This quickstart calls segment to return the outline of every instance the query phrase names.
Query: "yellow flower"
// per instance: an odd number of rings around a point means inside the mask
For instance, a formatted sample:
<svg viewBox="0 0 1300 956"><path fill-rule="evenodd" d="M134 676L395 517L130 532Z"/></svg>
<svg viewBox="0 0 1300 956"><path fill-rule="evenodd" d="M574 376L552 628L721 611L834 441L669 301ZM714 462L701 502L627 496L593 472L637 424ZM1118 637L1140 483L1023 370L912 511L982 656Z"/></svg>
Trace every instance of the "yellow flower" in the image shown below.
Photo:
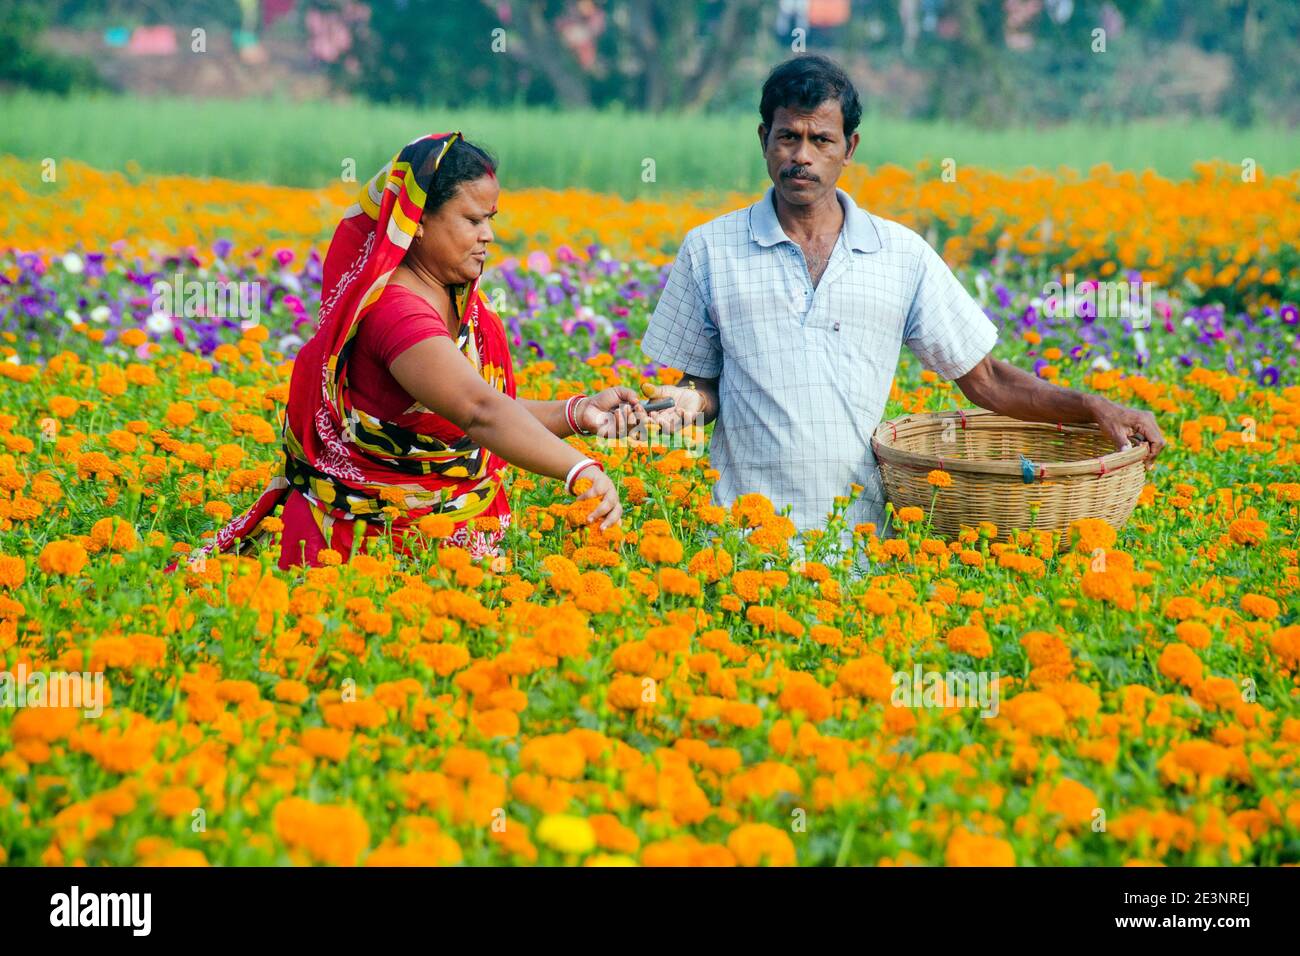
<svg viewBox="0 0 1300 956"><path fill-rule="evenodd" d="M585 818L567 814L552 814L543 818L536 828L536 838L542 843L560 852L577 855L587 853L596 846L596 835L593 827Z"/></svg>

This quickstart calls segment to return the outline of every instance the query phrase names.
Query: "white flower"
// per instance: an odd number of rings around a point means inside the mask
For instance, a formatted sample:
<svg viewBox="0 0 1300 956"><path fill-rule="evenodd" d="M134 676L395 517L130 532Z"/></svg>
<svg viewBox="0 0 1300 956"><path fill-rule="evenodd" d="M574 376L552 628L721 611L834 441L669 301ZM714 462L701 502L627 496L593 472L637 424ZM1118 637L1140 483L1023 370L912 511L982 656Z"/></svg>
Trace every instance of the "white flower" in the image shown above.
<svg viewBox="0 0 1300 956"><path fill-rule="evenodd" d="M107 306L102 304L97 306L91 311L89 316L92 321L102 324L108 321L111 315L111 309Z"/></svg>
<svg viewBox="0 0 1300 956"><path fill-rule="evenodd" d="M81 274L84 270L84 264L82 259L75 253L69 252L63 256L62 263L64 270L73 274Z"/></svg>
<svg viewBox="0 0 1300 956"><path fill-rule="evenodd" d="M280 284L291 291L295 294L301 293L302 289L301 282L297 276L288 270L284 270L281 274L280 279Z"/></svg>
<svg viewBox="0 0 1300 956"><path fill-rule="evenodd" d="M294 334L288 334L279 339L278 347L281 352L286 353L303 345L305 340Z"/></svg>
<svg viewBox="0 0 1300 956"><path fill-rule="evenodd" d="M151 311L145 323L147 329L155 335L163 335L172 331L173 327L173 322L172 317L163 312Z"/></svg>
<svg viewBox="0 0 1300 956"><path fill-rule="evenodd" d="M75 310L70 308L65 311L64 316L68 322L74 325L81 324L82 322L82 316Z"/></svg>

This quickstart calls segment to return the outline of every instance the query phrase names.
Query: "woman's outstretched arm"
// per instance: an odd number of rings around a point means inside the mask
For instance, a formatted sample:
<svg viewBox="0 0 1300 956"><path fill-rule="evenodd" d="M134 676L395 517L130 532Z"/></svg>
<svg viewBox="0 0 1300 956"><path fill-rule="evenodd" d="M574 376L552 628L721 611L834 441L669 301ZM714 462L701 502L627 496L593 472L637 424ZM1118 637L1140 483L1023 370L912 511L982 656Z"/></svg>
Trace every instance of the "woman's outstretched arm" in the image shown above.
<svg viewBox="0 0 1300 956"><path fill-rule="evenodd" d="M464 358L450 338L440 337L422 340L397 356L390 365L391 374L408 393L427 408L458 426L476 443L524 470L563 481L572 467L586 457L549 431L524 405L490 386ZM593 480L593 488L581 497L598 496L602 499L591 519L605 518L602 528L618 522L622 509L612 482L597 469L589 468L582 475Z"/></svg>

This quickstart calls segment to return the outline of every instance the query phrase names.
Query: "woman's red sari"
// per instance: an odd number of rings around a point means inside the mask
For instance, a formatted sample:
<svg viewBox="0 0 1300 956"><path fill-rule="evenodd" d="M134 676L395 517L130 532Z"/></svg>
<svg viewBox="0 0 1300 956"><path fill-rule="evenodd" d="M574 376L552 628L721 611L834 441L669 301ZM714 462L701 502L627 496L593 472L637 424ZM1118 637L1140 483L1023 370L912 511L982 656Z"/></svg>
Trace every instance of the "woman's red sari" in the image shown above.
<svg viewBox="0 0 1300 956"><path fill-rule="evenodd" d="M262 522L284 501L293 521L302 517L295 490L305 499L324 540L349 557L360 521L370 538L390 519L398 551L406 551L401 539L412 524L427 515L442 515L456 522L456 538L481 554L498 544L504 528L470 535L465 522L477 516L501 512L503 460L461 433L449 434L446 420L431 413L400 415L401 423L381 420L352 404L347 369L361 321L375 304L410 245L428 191L443 156L460 133L427 135L408 144L372 179L336 229L324 262L321 305L316 331L295 359L283 432L283 460L262 494L247 511L230 521L192 560L233 549L240 554L249 543L268 533ZM475 281L454 291L462 328L457 345L489 384L513 398L515 386L505 331L498 317L487 308Z"/></svg>

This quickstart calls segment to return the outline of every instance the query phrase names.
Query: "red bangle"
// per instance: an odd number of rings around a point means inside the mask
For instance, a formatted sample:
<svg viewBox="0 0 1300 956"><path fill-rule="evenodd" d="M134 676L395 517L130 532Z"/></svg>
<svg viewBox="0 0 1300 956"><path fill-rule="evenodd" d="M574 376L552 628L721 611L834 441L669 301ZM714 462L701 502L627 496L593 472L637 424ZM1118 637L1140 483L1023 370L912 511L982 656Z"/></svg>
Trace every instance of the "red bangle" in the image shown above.
<svg viewBox="0 0 1300 956"><path fill-rule="evenodd" d="M604 470L603 465L597 461L588 459L579 462L571 472L566 480L566 491L573 494L573 486L581 473L588 467L593 465L603 472Z"/></svg>
<svg viewBox="0 0 1300 956"><path fill-rule="evenodd" d="M573 434L583 434L574 415L574 410L577 404L584 396L571 396L566 402L564 410L566 421Z"/></svg>

